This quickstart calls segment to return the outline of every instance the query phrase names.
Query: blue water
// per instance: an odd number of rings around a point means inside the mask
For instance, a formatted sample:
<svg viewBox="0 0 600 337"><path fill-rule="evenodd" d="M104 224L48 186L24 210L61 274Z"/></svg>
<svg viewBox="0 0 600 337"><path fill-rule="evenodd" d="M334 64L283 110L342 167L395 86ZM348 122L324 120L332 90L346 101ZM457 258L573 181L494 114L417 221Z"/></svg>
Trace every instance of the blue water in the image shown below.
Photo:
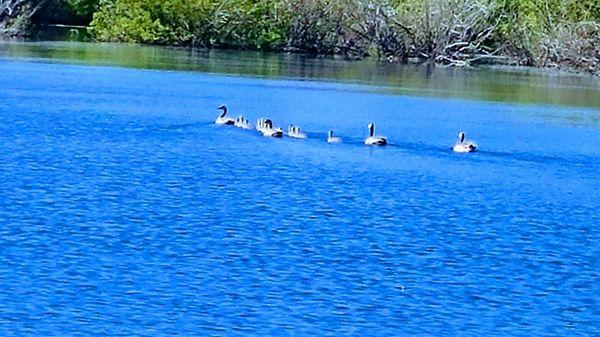
<svg viewBox="0 0 600 337"><path fill-rule="evenodd" d="M527 335L596 336L600 334L600 121L600 109L531 105L389 95L368 86L310 81L261 79L210 74L73 65L0 58L0 335L107 335L114 336L183 335L366 335L387 336L410 335ZM279 127L294 122L309 134L309 140L267 139L253 132L213 125L217 104L227 104L232 114L254 119L269 115ZM464 155L451 153L450 147L460 129L480 144L480 152ZM368 121L376 122L378 134L387 136L391 145L383 149L362 146ZM323 142L329 127L346 140L343 144L329 145Z"/></svg>

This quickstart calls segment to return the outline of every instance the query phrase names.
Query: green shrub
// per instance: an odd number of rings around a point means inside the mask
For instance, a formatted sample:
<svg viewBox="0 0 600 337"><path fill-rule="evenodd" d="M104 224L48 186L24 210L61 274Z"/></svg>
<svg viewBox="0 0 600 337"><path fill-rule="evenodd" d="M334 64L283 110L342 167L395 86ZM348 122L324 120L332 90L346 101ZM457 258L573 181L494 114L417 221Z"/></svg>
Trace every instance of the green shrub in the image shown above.
<svg viewBox="0 0 600 337"><path fill-rule="evenodd" d="M107 41L130 42L155 43L163 43L167 41L168 29L161 24L160 20L153 17L151 1L145 2L134 0L122 0L114 1L109 0L102 1L100 10L94 14L94 18L90 27L90 31L97 39Z"/></svg>
<svg viewBox="0 0 600 337"><path fill-rule="evenodd" d="M600 3L596 0L385 0L294 0L101 0L89 30L97 40L256 49L283 49L328 54L342 54L354 57L373 55L399 61L411 57L431 58L439 62L462 65L502 56L515 57L525 63L543 66L547 59L551 39L578 38L583 44L563 43L560 48L576 48L579 52L561 52L555 55L582 55L596 63L598 56L593 54L596 28L600 19ZM94 0L66 0L82 14L94 7ZM553 57L554 62L560 62L560 57Z"/></svg>

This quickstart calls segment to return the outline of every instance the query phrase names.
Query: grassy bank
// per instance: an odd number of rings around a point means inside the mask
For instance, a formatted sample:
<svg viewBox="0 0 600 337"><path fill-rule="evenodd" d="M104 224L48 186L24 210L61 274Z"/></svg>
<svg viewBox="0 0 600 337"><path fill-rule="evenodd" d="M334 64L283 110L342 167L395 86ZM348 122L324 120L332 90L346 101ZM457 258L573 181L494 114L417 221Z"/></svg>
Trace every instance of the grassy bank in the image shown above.
<svg viewBox="0 0 600 337"><path fill-rule="evenodd" d="M458 66L495 62L543 67L574 68L594 73L600 72L600 3L596 0L386 0L194 0L59 0L75 16L91 19L89 31L95 40L104 41L135 42L152 44L197 46L201 47L296 51L320 54L336 54L351 58L373 56L396 62L420 59Z"/></svg>

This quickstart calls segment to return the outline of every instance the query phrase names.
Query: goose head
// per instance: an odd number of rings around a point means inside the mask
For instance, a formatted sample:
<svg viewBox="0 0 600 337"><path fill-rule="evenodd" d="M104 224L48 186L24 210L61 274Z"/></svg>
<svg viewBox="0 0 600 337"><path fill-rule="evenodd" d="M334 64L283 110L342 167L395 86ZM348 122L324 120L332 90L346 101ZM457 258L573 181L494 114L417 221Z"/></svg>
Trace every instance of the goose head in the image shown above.
<svg viewBox="0 0 600 337"><path fill-rule="evenodd" d="M373 137L374 135L374 133L375 127L373 123L368 123L369 135L369 137Z"/></svg>
<svg viewBox="0 0 600 337"><path fill-rule="evenodd" d="M464 132L459 132L458 136L460 144L461 143L463 143L465 141L466 135Z"/></svg>
<svg viewBox="0 0 600 337"><path fill-rule="evenodd" d="M220 114L221 119L223 116L224 118L227 113L227 108L225 105L221 105L217 107L217 110L221 110L222 112L221 116Z"/></svg>
<svg viewBox="0 0 600 337"><path fill-rule="evenodd" d="M332 138L333 136L333 130L329 130L328 133L328 138Z"/></svg>

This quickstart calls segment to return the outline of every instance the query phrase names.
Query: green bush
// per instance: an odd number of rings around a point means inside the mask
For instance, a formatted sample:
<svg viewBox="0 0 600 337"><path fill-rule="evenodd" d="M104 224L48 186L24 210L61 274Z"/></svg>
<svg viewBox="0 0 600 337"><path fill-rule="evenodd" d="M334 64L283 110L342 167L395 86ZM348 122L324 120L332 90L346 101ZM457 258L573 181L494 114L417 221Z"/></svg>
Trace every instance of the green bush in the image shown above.
<svg viewBox="0 0 600 337"><path fill-rule="evenodd" d="M584 44L577 44L578 53L568 53L564 50L554 55L554 61L560 63L560 55L578 55L593 52L585 57L597 63L598 56L593 54L594 46L586 45L595 41L594 36L600 17L600 2L595 0L377 0L108 0L101 0L89 30L97 40L187 45L230 48L291 50L329 54L342 54L355 57L371 55L397 60L413 57L430 58L442 63L465 64L502 56L519 58L522 63L544 66L549 58L549 47L557 45L556 39L577 38ZM94 0L67 0L81 14L96 6ZM559 48L573 48L575 44L564 41Z"/></svg>
<svg viewBox="0 0 600 337"><path fill-rule="evenodd" d="M281 47L285 42L285 31L286 23L283 19L281 1L261 0L257 1L243 0L218 1L204 0L103 0L99 11L95 14L91 26L91 30L99 40L148 42L205 46L212 47L226 47L264 49Z"/></svg>
<svg viewBox="0 0 600 337"><path fill-rule="evenodd" d="M66 0L69 10L76 15L82 18L87 18L85 19L91 20L93 14L97 9L99 4L99 0Z"/></svg>
<svg viewBox="0 0 600 337"><path fill-rule="evenodd" d="M90 31L97 39L101 40L125 42L160 43L167 41L168 30L158 19L153 16L153 7L151 1L124 0L114 1L109 0L107 1L102 1L100 11L94 14L94 18L90 27Z"/></svg>

